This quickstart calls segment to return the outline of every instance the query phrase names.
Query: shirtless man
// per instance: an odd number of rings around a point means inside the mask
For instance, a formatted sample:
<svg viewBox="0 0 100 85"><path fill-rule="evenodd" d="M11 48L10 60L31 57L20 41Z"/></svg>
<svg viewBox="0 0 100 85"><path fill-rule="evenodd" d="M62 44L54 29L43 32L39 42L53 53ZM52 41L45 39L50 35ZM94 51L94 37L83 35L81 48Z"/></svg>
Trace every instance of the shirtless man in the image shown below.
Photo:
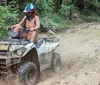
<svg viewBox="0 0 100 85"><path fill-rule="evenodd" d="M23 37L24 35L24 37L32 42L37 43L38 41L38 30L40 27L40 23L39 18L36 14L36 6L35 8L34 4L31 3L26 6L24 11L23 11L25 14L24 18L21 20L22 21L17 24L10 27L13 28L13 31L19 33L21 33L23 28L24 27L21 27L25 25L26 28L30 30L29 31L28 33L24 33Z"/></svg>

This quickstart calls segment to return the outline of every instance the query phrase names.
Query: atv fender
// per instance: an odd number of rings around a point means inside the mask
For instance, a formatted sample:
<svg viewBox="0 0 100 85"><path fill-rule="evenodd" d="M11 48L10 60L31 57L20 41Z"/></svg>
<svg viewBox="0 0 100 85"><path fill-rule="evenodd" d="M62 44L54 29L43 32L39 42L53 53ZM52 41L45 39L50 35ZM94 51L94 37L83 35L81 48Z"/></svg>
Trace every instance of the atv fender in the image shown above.
<svg viewBox="0 0 100 85"><path fill-rule="evenodd" d="M23 63L29 61L30 62L34 62L32 63L36 64L39 74L40 72L40 65L38 57L37 51L35 47L32 48L28 51L27 52L22 58L22 61Z"/></svg>
<svg viewBox="0 0 100 85"><path fill-rule="evenodd" d="M26 44L28 45L24 46L27 50L23 53L22 57L26 55L29 51L33 49L34 48L37 52L36 47L34 43L29 43L31 44Z"/></svg>

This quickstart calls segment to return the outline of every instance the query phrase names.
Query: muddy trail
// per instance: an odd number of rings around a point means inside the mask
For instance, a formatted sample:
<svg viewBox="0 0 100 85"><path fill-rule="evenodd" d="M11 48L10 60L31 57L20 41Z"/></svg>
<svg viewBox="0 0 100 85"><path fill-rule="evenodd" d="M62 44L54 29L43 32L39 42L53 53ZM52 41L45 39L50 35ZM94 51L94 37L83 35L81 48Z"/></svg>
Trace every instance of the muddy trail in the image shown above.
<svg viewBox="0 0 100 85"><path fill-rule="evenodd" d="M67 30L62 33L58 34L50 35L50 33L44 34L39 34L43 37L47 37L55 36L60 39L60 47L55 51L59 53L60 53L61 56L63 61L63 68L61 72L57 73L52 72L50 69L46 69L48 70L42 72L40 77L37 83L37 85L100 85L99 82L100 84L100 24L98 23L83 23L85 24L81 24L74 27L74 29ZM1 80L0 83L0 85L19 85L16 80L15 81L13 77L12 78L5 81L6 80Z"/></svg>

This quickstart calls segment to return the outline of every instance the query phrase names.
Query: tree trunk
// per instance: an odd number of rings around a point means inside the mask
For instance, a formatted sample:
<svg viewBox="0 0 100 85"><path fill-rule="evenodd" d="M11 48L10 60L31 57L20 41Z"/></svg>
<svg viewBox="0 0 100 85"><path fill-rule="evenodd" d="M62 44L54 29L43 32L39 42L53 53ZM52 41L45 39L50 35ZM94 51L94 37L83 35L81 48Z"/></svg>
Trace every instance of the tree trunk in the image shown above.
<svg viewBox="0 0 100 85"><path fill-rule="evenodd" d="M5 6L7 6L7 0L5 0Z"/></svg>
<svg viewBox="0 0 100 85"><path fill-rule="evenodd" d="M77 0L77 5L80 10L83 10L84 8L84 0Z"/></svg>
<svg viewBox="0 0 100 85"><path fill-rule="evenodd" d="M62 2L62 0L55 0L55 10L57 11L61 8Z"/></svg>
<svg viewBox="0 0 100 85"><path fill-rule="evenodd" d="M36 0L34 0L34 4L36 5Z"/></svg>

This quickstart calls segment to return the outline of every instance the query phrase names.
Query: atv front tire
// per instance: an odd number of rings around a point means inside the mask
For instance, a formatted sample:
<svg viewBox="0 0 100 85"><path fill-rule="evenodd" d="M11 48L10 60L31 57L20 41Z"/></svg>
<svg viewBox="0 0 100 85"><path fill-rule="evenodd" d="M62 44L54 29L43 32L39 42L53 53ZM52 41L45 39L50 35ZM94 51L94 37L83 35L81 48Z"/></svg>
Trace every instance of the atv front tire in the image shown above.
<svg viewBox="0 0 100 85"><path fill-rule="evenodd" d="M31 62L27 62L25 63L21 66L20 67L18 70L19 72L19 79L21 84L24 85L35 85L38 77L38 72L37 68L35 64Z"/></svg>
<svg viewBox="0 0 100 85"><path fill-rule="evenodd" d="M53 55L52 62L51 66L53 71L56 72L58 72L62 70L62 62L61 57L58 53L54 53Z"/></svg>

